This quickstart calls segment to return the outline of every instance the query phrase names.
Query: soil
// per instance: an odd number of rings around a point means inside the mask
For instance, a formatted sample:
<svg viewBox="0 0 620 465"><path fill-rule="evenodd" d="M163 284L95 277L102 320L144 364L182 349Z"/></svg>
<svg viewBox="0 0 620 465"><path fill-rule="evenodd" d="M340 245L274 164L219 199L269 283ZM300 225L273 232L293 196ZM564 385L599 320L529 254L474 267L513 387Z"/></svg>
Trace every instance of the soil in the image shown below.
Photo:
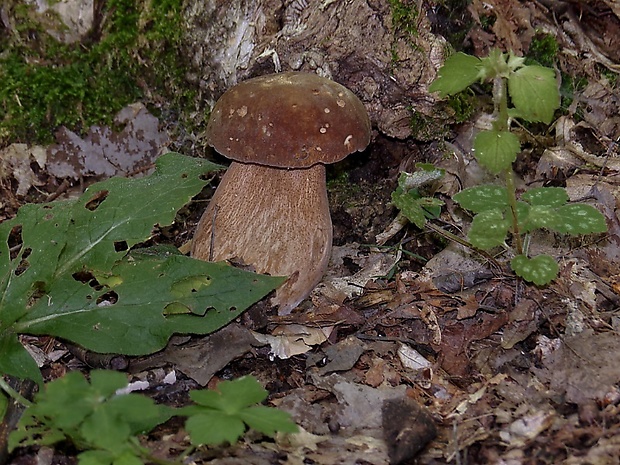
<svg viewBox="0 0 620 465"><path fill-rule="evenodd" d="M277 49L282 69L319 70L354 89L368 107L375 130L370 148L329 169L328 183L334 233L334 252L326 279L296 311L284 318L258 304L234 323L207 337L176 336L163 352L142 358L104 358L44 337L24 340L45 353L61 351L62 357L43 363L45 379L55 379L70 370L121 367L132 381L148 380L146 393L162 404L185 405L189 390L252 373L269 392L269 404L287 410L303 429L299 435L272 440L251 433L237 445L198 449L186 461L215 464L566 464L620 464L620 171L618 141L620 134L619 63L620 10L614 1L558 1L474 0L465 7L448 8L449 2L323 2L330 15L304 1L278 2L235 2L231 10L217 9L212 2L197 2L188 14L189 41L195 65L209 70L190 76L208 106L227 87L249 76L273 71L274 57L263 52ZM447 45L446 37L460 37L459 46L482 57L493 46L528 54L539 42L541 31L554 37L560 49L551 58L566 82L578 75L585 83L562 91L574 94L551 128L522 127L525 154L515 168L521 186L563 186L571 198L595 204L606 217L609 233L570 240L545 232L533 236L531 253L549 252L560 261L560 277L541 289L517 279L505 266L494 266L465 248L427 231L405 224L379 247L376 237L390 228L398 212L390 201L401 171L414 171L416 162L432 162L446 169L447 175L432 191L447 204L437 225L460 235L470 219L451 202L451 194L485 179L470 152L475 117L457 125L455 111L426 92ZM68 150L67 131L40 164L30 146L11 149L25 151L28 164L0 164L0 219L10 218L25 203L80 193L87 184L110 174L99 162L84 167ZM217 180L180 213L175 226L159 231L152 241L182 246L189 240ZM181 423L169 422L141 439L159 458L173 459L189 444ZM22 448L6 459L14 465L76 463L75 449ZM258 19L262 27L240 31L255 47L229 64L222 59L223 41L244 23ZM417 19L418 36L390 22L390 4L424 7ZM412 111L429 118L428 133L411 126ZM166 140L156 127L149 138L171 147L185 145L183 140ZM70 173L60 173L59 152L71 160ZM216 18L222 29L200 27L205 17ZM71 146L92 151L93 135ZM129 126L113 140L137 138ZM361 23L376 34L355 38ZM177 380L169 385L163 379L172 372ZM209 51L198 45L215 39ZM156 158L158 148L143 148Z"/></svg>

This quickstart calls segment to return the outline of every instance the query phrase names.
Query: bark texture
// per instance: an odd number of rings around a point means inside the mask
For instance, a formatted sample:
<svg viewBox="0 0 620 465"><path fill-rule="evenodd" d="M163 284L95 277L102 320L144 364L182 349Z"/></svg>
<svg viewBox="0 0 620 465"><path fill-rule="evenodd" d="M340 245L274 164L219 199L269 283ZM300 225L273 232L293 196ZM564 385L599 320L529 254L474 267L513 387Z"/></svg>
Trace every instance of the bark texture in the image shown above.
<svg viewBox="0 0 620 465"><path fill-rule="evenodd" d="M434 99L426 90L444 59L445 41L431 33L429 20L420 8L421 2L402 2L412 11L409 26L395 24L389 2L382 0L206 0L190 0L185 11L188 32L187 53L191 60L193 72L189 78L199 85L205 106L210 108L224 91L238 82L254 76L281 71L300 71L313 72L332 79L351 89L365 104L374 127L386 135L403 139L413 134L412 115L416 113L431 117L435 116Z"/></svg>

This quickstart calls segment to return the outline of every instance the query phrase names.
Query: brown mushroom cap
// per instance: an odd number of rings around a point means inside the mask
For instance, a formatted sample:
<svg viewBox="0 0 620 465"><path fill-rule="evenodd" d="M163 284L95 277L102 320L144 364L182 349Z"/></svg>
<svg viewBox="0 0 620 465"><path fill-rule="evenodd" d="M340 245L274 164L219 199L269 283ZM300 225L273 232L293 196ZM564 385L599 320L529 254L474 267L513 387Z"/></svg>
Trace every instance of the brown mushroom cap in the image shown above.
<svg viewBox="0 0 620 465"><path fill-rule="evenodd" d="M213 109L206 131L208 141L218 152L229 158L244 163L253 163L282 168L305 168L320 163L328 164L340 161L352 152L364 150L370 141L370 121L362 102L350 91L340 84L314 74L295 72L288 72L257 77L240 83L223 94Z"/></svg>

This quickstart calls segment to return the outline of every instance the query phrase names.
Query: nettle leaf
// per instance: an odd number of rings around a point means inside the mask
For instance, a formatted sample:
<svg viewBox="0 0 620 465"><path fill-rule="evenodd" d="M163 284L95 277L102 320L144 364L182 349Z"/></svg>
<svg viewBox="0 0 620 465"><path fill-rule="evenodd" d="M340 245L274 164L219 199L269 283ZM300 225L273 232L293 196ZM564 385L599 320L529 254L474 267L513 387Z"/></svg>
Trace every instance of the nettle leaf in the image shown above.
<svg viewBox="0 0 620 465"><path fill-rule="evenodd" d="M575 235L607 232L607 225L604 216L595 208L589 205L583 204L568 204L555 210L559 218L557 224L552 228L556 231L567 234Z"/></svg>
<svg viewBox="0 0 620 465"><path fill-rule="evenodd" d="M429 92L439 92L442 97L449 95L455 94L462 91L483 77L481 67L481 62L479 58L459 52L449 57L445 62L443 66L439 69L438 76L429 87Z"/></svg>
<svg viewBox="0 0 620 465"><path fill-rule="evenodd" d="M522 219L520 219L520 223L524 232L529 232L539 228L556 229L560 222L560 218L552 207L535 205L530 207L526 216Z"/></svg>
<svg viewBox="0 0 620 465"><path fill-rule="evenodd" d="M497 209L480 212L474 217L468 235L469 241L476 247L483 250L486 250L503 244L510 227L510 222L504 218L503 212Z"/></svg>
<svg viewBox="0 0 620 465"><path fill-rule="evenodd" d="M539 187L537 188L533 188L528 190L521 195L521 199L533 206L539 206L558 207L566 204L569 199L566 189L558 187Z"/></svg>
<svg viewBox="0 0 620 465"><path fill-rule="evenodd" d="M494 174L498 174L503 171L511 168L512 165L521 149L519 141L516 135L508 131L487 130L479 132L476 136L474 142L474 154L479 163Z"/></svg>
<svg viewBox="0 0 620 465"><path fill-rule="evenodd" d="M559 270L557 262L550 256L542 254L530 259L524 255L516 255L511 261L511 267L517 275L528 281L540 286L546 285L552 281L558 276Z"/></svg>
<svg viewBox="0 0 620 465"><path fill-rule="evenodd" d="M482 185L465 189L453 196L453 199L459 203L462 207L475 213L491 210L498 210L503 211L509 206L507 190L505 187L494 185Z"/></svg>
<svg viewBox="0 0 620 465"><path fill-rule="evenodd" d="M163 347L171 333L178 332L205 334L226 324L281 283L281 278L265 277L228 268L222 264L208 263L169 253L137 254L127 253L131 247L150 238L155 225L171 225L180 209L205 186L204 175L221 167L207 161L171 153L158 158L154 174L140 179L112 178L93 185L77 200L23 206L14 219L0 224L0 373L42 381L36 365L18 341L19 333L44 334L65 338L96 351L132 354L145 354Z"/></svg>
<svg viewBox="0 0 620 465"><path fill-rule="evenodd" d="M510 74L508 81L508 87L510 96L513 104L522 118L532 122L542 122L549 124L553 118L554 112L558 108L560 103L559 92L554 69L533 65L523 67Z"/></svg>

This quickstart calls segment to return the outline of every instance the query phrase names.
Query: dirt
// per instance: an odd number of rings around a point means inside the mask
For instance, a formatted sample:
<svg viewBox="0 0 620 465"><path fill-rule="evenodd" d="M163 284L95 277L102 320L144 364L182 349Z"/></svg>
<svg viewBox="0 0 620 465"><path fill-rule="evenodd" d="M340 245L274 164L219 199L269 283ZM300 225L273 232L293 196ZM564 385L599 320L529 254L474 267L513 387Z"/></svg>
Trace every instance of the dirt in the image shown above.
<svg viewBox="0 0 620 465"><path fill-rule="evenodd" d="M387 464L617 464L620 460L620 226L619 151L618 46L620 12L615 2L475 0L456 12L437 5L418 17L418 37L393 27L387 2L323 2L330 15L304 1L235 2L230 9L216 8L215 2L194 2L188 11L189 43L196 69L190 80L201 88L206 106L237 80L275 70L274 49L282 68L321 72L351 87L368 106L375 130L370 148L329 169L328 176L335 244L331 266L324 281L293 315L282 317L256 306L239 321L206 338L176 337L165 351L150 357L124 360L132 381L148 380L147 393L163 403L183 405L191 389L248 374L256 376L270 393L269 403L288 411L303 429L298 437L270 440L252 435L235 446L197 450L188 460L216 464ZM572 199L584 199L598 206L608 221L609 234L568 241L545 232L535 237L532 252L549 251L560 260L560 278L545 288L526 285L504 267L491 266L469 251L430 232L406 226L379 248L375 237L389 228L397 213L390 200L400 171L413 170L416 162L432 161L447 168L448 175L434 192L447 203L439 224L457 234L467 222L449 197L463 186L481 181L469 153L473 123L442 128L457 157L449 157L443 138L418 139L410 119L414 110L434 120L454 122L454 114L425 92L447 42L436 34L462 31L465 38L461 45L483 55L494 45L527 53L541 29L553 35L560 46L555 63L567 75L585 77L586 85L571 89L575 98L549 132L523 127L530 155L515 167L522 185L564 185ZM79 182L64 182L28 149L0 164L1 218L11 217L20 205L81 190L96 177L84 171ZM27 341L36 347L66 351L62 357L43 366L47 378L111 361L94 359L60 342L34 338ZM206 189L180 216L176 225L158 234L153 240L181 245L190 238L211 191ZM180 424L168 423L142 439L161 458L172 458L189 444ZM10 464L75 463L73 449L22 449L11 457ZM225 55L225 38L237 34L250 46L245 54ZM177 382L167 385L162 380L173 371ZM347 31L369 30L360 38ZM205 17L220 27L209 29Z"/></svg>

